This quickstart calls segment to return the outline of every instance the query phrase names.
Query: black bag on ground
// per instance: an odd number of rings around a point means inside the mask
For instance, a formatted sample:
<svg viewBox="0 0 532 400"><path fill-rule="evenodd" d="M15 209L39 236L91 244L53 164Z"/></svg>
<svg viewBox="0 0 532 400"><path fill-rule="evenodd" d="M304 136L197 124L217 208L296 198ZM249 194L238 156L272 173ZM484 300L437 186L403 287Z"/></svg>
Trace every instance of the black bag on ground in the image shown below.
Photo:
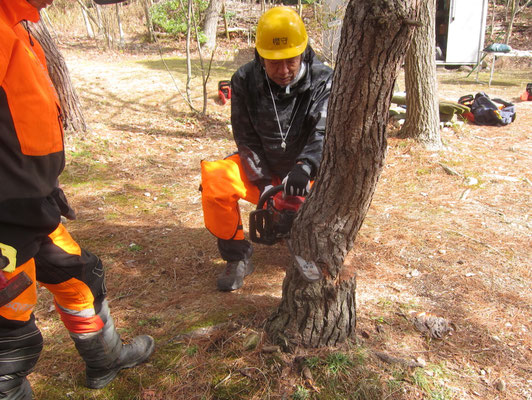
<svg viewBox="0 0 532 400"><path fill-rule="evenodd" d="M483 92L479 92L475 96L473 103L471 105L471 111L474 117L474 122L479 125L504 126L509 124L514 121L516 117L516 113L514 104L505 101L501 99L490 99L488 95ZM503 104L501 109L496 103Z"/></svg>

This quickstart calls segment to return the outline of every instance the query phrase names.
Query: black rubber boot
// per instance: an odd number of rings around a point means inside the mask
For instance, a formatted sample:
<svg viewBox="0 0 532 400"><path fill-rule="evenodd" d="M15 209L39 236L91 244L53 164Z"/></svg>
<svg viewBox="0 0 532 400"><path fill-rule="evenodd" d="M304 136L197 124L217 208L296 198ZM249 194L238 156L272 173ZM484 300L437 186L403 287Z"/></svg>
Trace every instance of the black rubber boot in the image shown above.
<svg viewBox="0 0 532 400"><path fill-rule="evenodd" d="M247 276L253 272L254 268L251 260L242 260L238 261L228 262L225 269L218 277L217 282L217 286L220 291L233 291L238 289L243 286L243 279Z"/></svg>
<svg viewBox="0 0 532 400"><path fill-rule="evenodd" d="M115 328L113 320L109 313L109 308L105 299L102 304L102 309L98 314L103 320L105 325L100 331L86 334L80 334L70 333L71 336L79 353L86 363L86 386L93 389L99 389L104 387L112 381L117 375L120 370L133 367L146 361L151 355L155 348L154 339L148 335L137 336L128 344L123 344L121 339Z"/></svg>
<svg viewBox="0 0 532 400"><path fill-rule="evenodd" d="M227 241L221 242L219 239L219 248L223 258L228 262L224 270L218 277L217 282L217 288L221 291L233 291L242 287L244 278L249 275L254 271L254 267L251 261L253 250L252 246L246 241Z"/></svg>
<svg viewBox="0 0 532 400"><path fill-rule="evenodd" d="M33 393L29 381L24 377L21 384L15 387L0 393L0 399L5 400L33 400Z"/></svg>

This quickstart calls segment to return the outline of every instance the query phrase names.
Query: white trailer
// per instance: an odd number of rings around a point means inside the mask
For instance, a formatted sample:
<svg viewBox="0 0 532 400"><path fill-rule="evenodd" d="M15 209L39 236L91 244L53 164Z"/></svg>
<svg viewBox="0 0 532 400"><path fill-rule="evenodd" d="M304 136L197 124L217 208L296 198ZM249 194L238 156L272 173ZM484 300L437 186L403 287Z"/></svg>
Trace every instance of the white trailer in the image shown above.
<svg viewBox="0 0 532 400"><path fill-rule="evenodd" d="M486 24L487 8L488 0L437 0L436 21L436 58L437 64L452 65L476 65L479 61L480 53L484 47L484 40Z"/></svg>
<svg viewBox="0 0 532 400"><path fill-rule="evenodd" d="M479 62L480 53L484 47L484 39L486 23L488 0L436 0L436 60L439 65L475 65ZM323 54L328 62L332 62L335 58L340 37L342 20L347 0L325 0L323 7L324 16L327 26L323 33Z"/></svg>

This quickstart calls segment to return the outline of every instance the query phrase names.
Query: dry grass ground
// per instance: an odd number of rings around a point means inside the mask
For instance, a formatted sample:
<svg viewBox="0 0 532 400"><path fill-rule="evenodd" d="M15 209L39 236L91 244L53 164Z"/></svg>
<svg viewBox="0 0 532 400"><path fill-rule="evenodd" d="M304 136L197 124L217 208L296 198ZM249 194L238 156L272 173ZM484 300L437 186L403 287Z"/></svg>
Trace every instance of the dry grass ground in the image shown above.
<svg viewBox="0 0 532 400"><path fill-rule="evenodd" d="M66 224L77 240L105 261L111 309L124 340L144 332L157 338L157 351L147 365L123 372L107 389L93 391L83 388L83 365L52 306L50 295L43 289L36 314L45 338L45 349L31 381L39 399L360 399L532 399L532 278L531 273L532 103L517 99L532 77L530 67L497 66L492 87L487 87L488 72L482 71L478 82L466 72L438 70L440 98L457 100L461 95L481 91L516 103L517 121L506 127L467 126L442 129L445 150L429 153L412 141L390 138L387 161L367 217L347 262L357 265L357 337L339 349L299 350L296 354L268 353L262 325L280 300L284 270L290 259L284 245L255 247L256 272L247 278L243 288L233 293L216 292L215 279L222 266L213 238L203 226L199 187L201 159L217 159L234 151L229 125L229 107L216 102L216 81L229 78L238 65L227 50L216 63L209 86L208 117L193 116L177 91L173 78L182 86L185 62L179 58L180 50L164 50L171 76L155 51L103 52L92 42L66 37L61 44L90 127L86 134L70 133L66 140L68 164L60 180L79 218ZM409 319L409 311L426 311L445 318L456 328L443 340L429 340L417 331ZM420 363L425 367L411 368L402 363L384 363L374 352ZM201 104L200 91L194 90L194 103ZM456 175L449 174L441 165L454 169ZM253 208L243 204L244 215ZM312 381L302 371L312 371Z"/></svg>

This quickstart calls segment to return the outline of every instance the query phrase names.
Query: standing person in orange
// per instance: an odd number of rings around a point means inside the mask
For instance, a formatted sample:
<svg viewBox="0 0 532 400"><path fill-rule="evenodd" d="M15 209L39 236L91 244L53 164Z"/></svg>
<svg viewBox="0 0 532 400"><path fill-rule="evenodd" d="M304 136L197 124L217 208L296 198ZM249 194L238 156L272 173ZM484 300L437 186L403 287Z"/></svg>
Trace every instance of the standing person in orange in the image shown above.
<svg viewBox="0 0 532 400"><path fill-rule="evenodd" d="M237 70L231 81L231 123L238 152L222 160L202 163L202 202L205 225L212 234L217 237L220 254L227 264L217 280L217 288L222 291L236 290L243 285L243 279L253 271L251 245L244 236L238 201L242 199L257 204L261 193L273 185L283 182L285 194L303 196L307 194L311 181L316 175L322 155L328 101L332 80L332 70L319 61L308 42L308 36L303 22L295 11L287 7L275 7L262 14L257 26L255 59Z"/></svg>
<svg viewBox="0 0 532 400"><path fill-rule="evenodd" d="M148 335L135 337L130 344L123 344L115 328L107 303L103 265L98 257L82 248L75 242L61 223L61 214L72 219L74 214L58 184L58 177L63 169L65 161L61 111L57 95L48 75L43 49L21 23L26 20L38 22L39 10L51 4L54 0L0 0L0 285L0 399L32 399L32 390L26 377L36 364L43 346L42 336L35 323L33 311L37 298L36 281L53 292L56 309L86 364L86 385L91 388L102 388L112 381L121 369L132 367L148 359L154 350L154 339ZM109 3L113 0L96 0L97 3Z"/></svg>

